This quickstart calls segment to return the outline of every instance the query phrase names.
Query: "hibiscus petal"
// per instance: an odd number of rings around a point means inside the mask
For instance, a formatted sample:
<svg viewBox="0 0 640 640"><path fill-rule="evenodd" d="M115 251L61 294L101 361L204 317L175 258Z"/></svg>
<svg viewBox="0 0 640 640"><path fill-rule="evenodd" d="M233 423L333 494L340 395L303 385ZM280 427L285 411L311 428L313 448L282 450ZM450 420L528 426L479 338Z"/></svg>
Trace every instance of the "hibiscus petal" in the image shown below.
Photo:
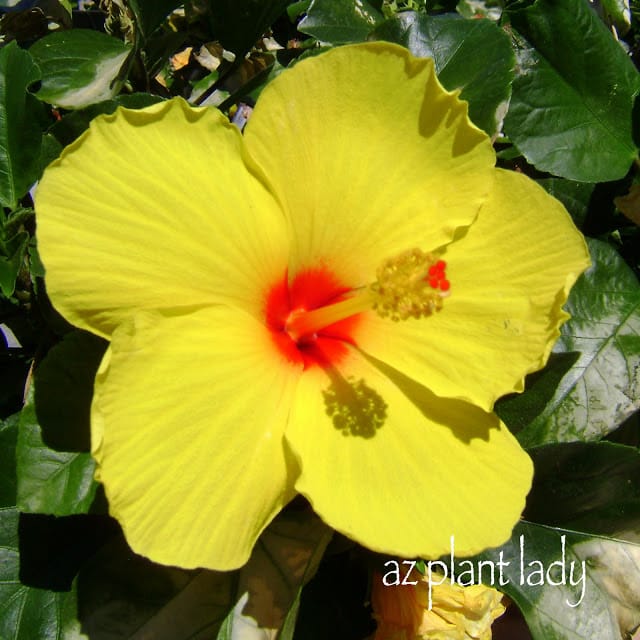
<svg viewBox="0 0 640 640"><path fill-rule="evenodd" d="M446 251L447 275L451 283L451 296L445 299L442 311L426 319L410 320L394 323L371 314L359 326L357 342L364 351L394 367L426 386L438 396L463 399L490 411L497 398L509 392L523 391L523 376L544 366L561 325L568 317L562 307L575 280L589 265L588 249L563 206L532 181L514 172L496 170L496 182L491 196L466 234L448 246Z"/></svg>
<svg viewBox="0 0 640 640"><path fill-rule="evenodd" d="M39 250L46 266L48 291L57 309L73 324L106 336L135 309L179 308L229 301L256 312L263 302L259 295L261 285L279 278L286 267L287 246L285 220L270 194L254 175L253 162L245 156L239 132L216 109L193 109L180 98L137 111L120 109L115 114L96 118L89 130L74 143L46 171L36 193Z"/></svg>
<svg viewBox="0 0 640 640"><path fill-rule="evenodd" d="M374 281L376 269L384 258L415 246L429 251L449 241L457 227L471 224L489 190L493 175L494 154L488 137L468 121L467 104L443 89L437 80L432 60L414 58L405 48L381 42L337 48L323 55L300 62L281 75L263 91L245 133L247 149L263 168L287 215L291 226L292 250L290 273L325 265L353 287Z"/></svg>
<svg viewBox="0 0 640 640"><path fill-rule="evenodd" d="M142 311L115 331L109 355L97 378L92 414L92 451L99 465L98 478L103 482L112 515L118 519L133 550L162 564L228 570L244 565L260 532L294 495L292 488L297 468L291 457L285 454L282 436L298 372L280 359L265 328L246 313L221 306L199 310L184 316L169 316Z"/></svg>
<svg viewBox="0 0 640 640"><path fill-rule="evenodd" d="M460 555L470 555L506 541L523 508L532 475L532 462L498 418L462 401L440 399L420 385L382 363L370 361L354 351L336 370L306 369L297 388L294 408L284 436L302 467L295 487L310 500L317 513L331 526L373 550L408 557L435 558L449 551L450 536L455 536L455 548Z"/></svg>

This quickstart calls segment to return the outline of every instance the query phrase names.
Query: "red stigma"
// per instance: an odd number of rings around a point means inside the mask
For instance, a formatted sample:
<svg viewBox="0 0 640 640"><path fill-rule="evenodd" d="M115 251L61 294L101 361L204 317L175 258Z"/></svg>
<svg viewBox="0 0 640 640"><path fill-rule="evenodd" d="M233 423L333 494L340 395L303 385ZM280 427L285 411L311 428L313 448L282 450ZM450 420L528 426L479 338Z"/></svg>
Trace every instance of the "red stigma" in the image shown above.
<svg viewBox="0 0 640 640"><path fill-rule="evenodd" d="M439 260L429 268L428 275L424 280L428 280L429 286L434 289L438 289L443 292L450 290L450 282L446 278L446 262L443 260Z"/></svg>

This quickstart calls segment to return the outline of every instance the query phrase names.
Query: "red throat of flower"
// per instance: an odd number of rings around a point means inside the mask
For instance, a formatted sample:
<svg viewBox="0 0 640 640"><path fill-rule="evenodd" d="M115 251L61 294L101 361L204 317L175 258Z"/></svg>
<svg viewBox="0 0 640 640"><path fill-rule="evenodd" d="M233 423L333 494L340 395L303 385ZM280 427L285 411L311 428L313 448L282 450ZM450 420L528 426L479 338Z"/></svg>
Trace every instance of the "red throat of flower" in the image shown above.
<svg viewBox="0 0 640 640"><path fill-rule="evenodd" d="M265 313L266 325L271 331L275 344L289 361L308 367L314 365L325 367L334 366L348 353L348 344L355 344L355 330L367 311L375 310L378 315L393 321L402 321L427 317L441 310L444 298L450 295L450 284L446 276L446 263L432 254L414 248L386 260L377 268L375 281L368 285L352 289L346 286L327 268L311 269L301 272L289 283L286 275L268 291Z"/></svg>
<svg viewBox="0 0 640 640"><path fill-rule="evenodd" d="M320 328L312 327L307 331L304 327L304 316L309 312L325 308L347 299L350 289L341 283L327 267L302 271L289 284L287 274L269 290L266 298L265 319L273 340L280 352L293 364L302 364L304 368L319 366L324 368L338 364L348 353L347 344L355 344L354 336L355 330L361 320L362 314L355 314Z"/></svg>

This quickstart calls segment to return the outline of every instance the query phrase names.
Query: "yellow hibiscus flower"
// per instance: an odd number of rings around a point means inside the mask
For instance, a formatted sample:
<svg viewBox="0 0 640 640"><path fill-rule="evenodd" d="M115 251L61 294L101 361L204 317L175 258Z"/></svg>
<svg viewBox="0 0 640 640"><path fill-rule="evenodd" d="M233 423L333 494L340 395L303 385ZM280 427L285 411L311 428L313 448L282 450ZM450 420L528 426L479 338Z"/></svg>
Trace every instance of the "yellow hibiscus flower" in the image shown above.
<svg viewBox="0 0 640 640"><path fill-rule="evenodd" d="M521 512L532 475L530 459L491 411L497 397L522 388L523 375L543 366L565 316L561 309L571 285L588 263L585 245L562 206L526 177L494 168L495 155L488 137L469 122L466 104L440 86L431 60L413 58L405 49L384 42L343 47L304 61L279 76L262 93L244 136L215 109L192 108L179 98L137 111L124 109L100 118L46 170L36 194L39 244L52 303L72 324L107 338L111 343L97 376L92 411L92 451L113 513L134 550L160 563L231 570L245 562L258 535L297 492L305 496L328 524L373 550L411 557L435 557L447 551L452 533L461 556L504 542Z"/></svg>
<svg viewBox="0 0 640 640"><path fill-rule="evenodd" d="M494 589L481 584L464 586L442 579L441 575L433 574L439 579L430 586L426 577L414 570L405 585L385 586L379 574L374 574L371 596L373 612L378 624L372 640L492 640L491 626L493 622L504 613L503 594ZM409 584L409 580L417 582L416 586Z"/></svg>

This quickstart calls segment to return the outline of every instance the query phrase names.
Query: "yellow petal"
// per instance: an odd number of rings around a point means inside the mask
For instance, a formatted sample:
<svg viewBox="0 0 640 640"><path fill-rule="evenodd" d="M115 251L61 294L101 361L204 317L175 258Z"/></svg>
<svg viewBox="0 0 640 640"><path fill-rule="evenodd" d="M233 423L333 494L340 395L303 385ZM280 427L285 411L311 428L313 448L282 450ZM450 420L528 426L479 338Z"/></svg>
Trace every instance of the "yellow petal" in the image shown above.
<svg viewBox="0 0 640 640"><path fill-rule="evenodd" d="M589 265L588 253L584 240L562 205L531 180L517 173L497 170L494 191L472 226L446 249L447 275L451 283L451 296L445 299L442 311L428 318L393 323L372 314L360 325L357 340L362 349L425 385L438 396L464 399L490 411L496 398L510 392L523 390L523 376L544 366L561 325L569 316L561 309L575 280Z"/></svg>
<svg viewBox="0 0 640 640"><path fill-rule="evenodd" d="M380 363L369 362L353 350L337 369L310 368L303 373L296 392L295 402L285 436L302 469L295 488L309 499L317 513L331 526L373 550L408 557L434 558L449 552L451 535L455 536L456 554L468 555L505 542L520 515L531 482L532 466L528 457L498 418L462 401L440 399L410 379Z"/></svg>
<svg viewBox="0 0 640 640"><path fill-rule="evenodd" d="M284 452L282 435L297 375L295 368L281 361L265 328L248 314L221 306L197 311L184 316L169 316L143 311L114 331L110 355L97 378L92 414L93 451L99 465L99 478L104 484L112 515L118 519L133 550L157 562L186 568L201 567L224 570L244 565L258 536L280 509L293 497L293 476L298 472L294 462Z"/></svg>
<svg viewBox="0 0 640 640"><path fill-rule="evenodd" d="M374 640L490 640L492 622L505 612L505 607L500 603L504 595L494 589L483 585L461 586L448 580L441 574L433 573L434 581L430 584L428 578L414 570L405 577L405 584L386 586L380 574L375 574L372 582L371 601L377 628Z"/></svg>
<svg viewBox="0 0 640 640"><path fill-rule="evenodd" d="M420 599L425 608L423 620L419 628L417 636L426 640L490 640L492 636L491 629L492 623L505 612L505 607L501 603L503 594L494 589L481 584L464 586L444 580L442 575L437 575L438 582L434 582L430 587L427 579L423 578L417 587ZM431 599L431 610L426 610Z"/></svg>
<svg viewBox="0 0 640 640"><path fill-rule="evenodd" d="M324 265L352 287L372 282L381 259L417 245L429 251L449 241L456 228L470 224L489 191L493 175L494 153L487 136L469 122L466 104L440 86L431 60L414 58L406 49L386 42L341 47L301 62L279 76L262 93L245 133L247 149L263 168L289 219L292 239L291 273Z"/></svg>
<svg viewBox="0 0 640 640"><path fill-rule="evenodd" d="M253 311L262 304L258 293L264 282L275 281L286 269L287 243L283 216L262 184L255 177L252 161L244 155L240 133L215 109L194 109L178 98L138 111L120 109L113 115L101 117L47 169L36 193L39 250L46 268L48 292L56 308L74 325L108 336L119 322L136 309L176 309L229 300Z"/></svg>

